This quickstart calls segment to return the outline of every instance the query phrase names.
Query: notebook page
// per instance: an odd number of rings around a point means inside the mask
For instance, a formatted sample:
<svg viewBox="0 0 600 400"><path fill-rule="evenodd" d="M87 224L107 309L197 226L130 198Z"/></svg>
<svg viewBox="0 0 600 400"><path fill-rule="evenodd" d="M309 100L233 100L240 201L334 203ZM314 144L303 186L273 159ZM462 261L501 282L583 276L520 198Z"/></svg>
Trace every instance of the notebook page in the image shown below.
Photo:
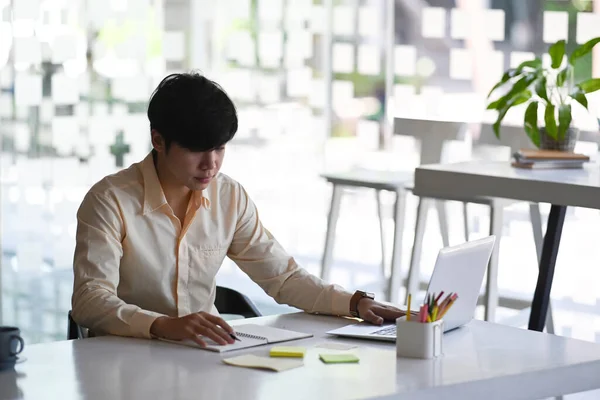
<svg viewBox="0 0 600 400"><path fill-rule="evenodd" d="M202 337L208 346L204 349L191 340L176 341L161 339L168 342L218 352L220 353L230 351L248 348L272 343L276 343L312 337L312 334L298 332L254 324L248 324L244 325L238 325L233 327L236 334L240 340L232 344L220 345L208 338Z"/></svg>
<svg viewBox="0 0 600 400"><path fill-rule="evenodd" d="M202 339L207 345L207 347L203 348L193 341L192 340L172 341L174 340L160 339L162 340L171 343L192 347L198 348L199 349L208 350L221 353L224 352L236 350L269 344L265 340L250 338L240 337L241 341L236 341L233 344L221 345L206 337L202 337Z"/></svg>
<svg viewBox="0 0 600 400"><path fill-rule="evenodd" d="M314 335L305 333L293 331L261 325L249 324L238 325L233 328L236 332L240 333L239 337L243 340L246 335L256 337L265 338L270 343L275 343L312 337Z"/></svg>

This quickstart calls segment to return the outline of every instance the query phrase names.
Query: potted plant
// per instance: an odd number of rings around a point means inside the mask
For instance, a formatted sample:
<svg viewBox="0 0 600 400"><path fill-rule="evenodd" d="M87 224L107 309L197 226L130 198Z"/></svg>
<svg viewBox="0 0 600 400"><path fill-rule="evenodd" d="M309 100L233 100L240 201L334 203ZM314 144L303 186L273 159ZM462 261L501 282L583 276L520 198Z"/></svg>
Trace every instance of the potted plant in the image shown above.
<svg viewBox="0 0 600 400"><path fill-rule="evenodd" d="M503 95L488 103L487 110L497 110L498 114L493 129L498 139L500 134L500 126L507 113L512 107L529 102L524 115L524 130L535 146L541 149L552 150L573 151L579 133L578 129L572 126L572 106L575 102L587 109L588 103L585 95L600 89L600 79L594 78L574 84L574 67L577 60L589 53L600 40L599 37L590 40L574 49L565 62L565 41L561 40L551 45L548 50L551 61L550 67L545 67L540 58L523 62L518 67L509 69L504 73L501 79L491 90L487 98L489 102L493 94L501 90ZM543 113L543 126L538 126L538 110L542 113L540 106L544 108Z"/></svg>

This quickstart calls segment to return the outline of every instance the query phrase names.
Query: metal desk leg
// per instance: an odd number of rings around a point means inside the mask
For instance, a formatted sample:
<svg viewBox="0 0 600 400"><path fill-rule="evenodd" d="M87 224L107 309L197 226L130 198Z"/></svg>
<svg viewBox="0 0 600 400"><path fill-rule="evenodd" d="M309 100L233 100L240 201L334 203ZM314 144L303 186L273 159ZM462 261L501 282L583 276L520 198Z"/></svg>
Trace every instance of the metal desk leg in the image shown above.
<svg viewBox="0 0 600 400"><path fill-rule="evenodd" d="M555 266L567 207L558 205L552 205L548 220L546 232L544 239L539 269L539 273L532 305L528 329L530 330L543 331L548 308Z"/></svg>
<svg viewBox="0 0 600 400"><path fill-rule="evenodd" d="M333 189L329 214L328 219L326 237L322 260L321 261L321 280L329 281L330 277L332 260L333 260L333 251L336 231L343 189L340 185L334 184Z"/></svg>
<svg viewBox="0 0 600 400"><path fill-rule="evenodd" d="M406 190L398 189L396 193L396 199L394 211L394 235L390 278L388 282L387 295L388 300L393 303L397 303L399 299L398 293L402 283L401 269L402 249L402 244L404 228L405 207L406 199Z"/></svg>

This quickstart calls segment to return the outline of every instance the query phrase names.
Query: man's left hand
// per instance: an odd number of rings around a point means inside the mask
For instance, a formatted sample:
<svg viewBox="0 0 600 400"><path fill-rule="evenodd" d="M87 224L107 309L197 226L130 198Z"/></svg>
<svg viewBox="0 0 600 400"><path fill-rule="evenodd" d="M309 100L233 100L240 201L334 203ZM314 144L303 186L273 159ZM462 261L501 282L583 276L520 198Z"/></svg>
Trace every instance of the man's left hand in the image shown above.
<svg viewBox="0 0 600 400"><path fill-rule="evenodd" d="M398 318L404 316L406 313L398 308L380 303L368 298L363 298L358 303L357 310L360 318L376 325L381 325L385 321L394 321Z"/></svg>

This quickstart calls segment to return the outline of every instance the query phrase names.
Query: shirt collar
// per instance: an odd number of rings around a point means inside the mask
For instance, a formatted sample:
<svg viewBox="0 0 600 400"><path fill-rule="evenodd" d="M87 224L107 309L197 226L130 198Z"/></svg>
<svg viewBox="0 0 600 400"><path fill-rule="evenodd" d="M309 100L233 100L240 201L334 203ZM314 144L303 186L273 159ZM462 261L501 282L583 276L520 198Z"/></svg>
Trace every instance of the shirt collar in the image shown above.
<svg viewBox="0 0 600 400"><path fill-rule="evenodd" d="M152 212L165 205L167 201L158 177L154 163L153 153L151 151L141 163L141 169L144 186L144 195L143 214L145 215ZM207 209L210 209L210 203L209 199L203 196L202 191L194 191L191 205L197 209L202 206Z"/></svg>

